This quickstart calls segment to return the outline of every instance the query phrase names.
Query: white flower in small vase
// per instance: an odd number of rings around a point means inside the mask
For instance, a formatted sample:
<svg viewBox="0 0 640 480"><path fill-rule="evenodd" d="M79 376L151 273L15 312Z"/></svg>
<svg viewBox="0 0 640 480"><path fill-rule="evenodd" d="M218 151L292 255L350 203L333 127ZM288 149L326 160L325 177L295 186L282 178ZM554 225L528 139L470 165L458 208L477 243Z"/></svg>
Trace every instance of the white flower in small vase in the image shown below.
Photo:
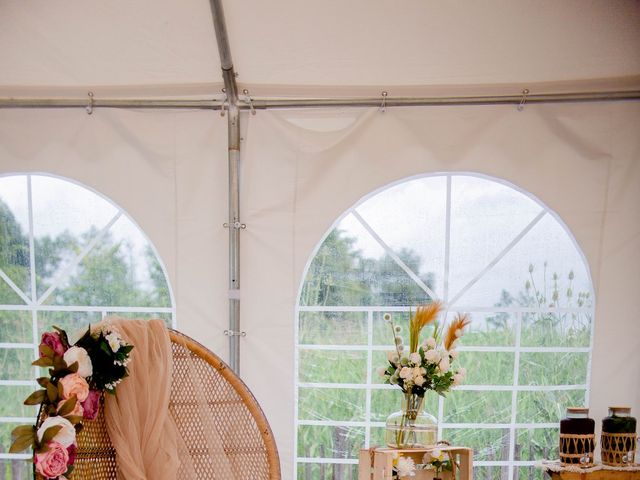
<svg viewBox="0 0 640 480"><path fill-rule="evenodd" d="M387 360L395 365L397 365L399 361L399 359L398 355L396 351L388 351L386 355L387 355Z"/></svg>
<svg viewBox="0 0 640 480"><path fill-rule="evenodd" d="M434 338L433 337L429 337L426 341L425 344L428 349L435 349L436 347L436 342Z"/></svg>
<svg viewBox="0 0 640 480"><path fill-rule="evenodd" d="M398 477L402 478L403 477L410 477L415 476L415 464L414 460L410 457L399 457L397 463L396 470L397 468Z"/></svg>
<svg viewBox="0 0 640 480"><path fill-rule="evenodd" d="M422 361L422 359L419 353L417 352L415 352L410 354L409 359L410 363L412 363L417 366L418 365L420 365Z"/></svg>
<svg viewBox="0 0 640 480"><path fill-rule="evenodd" d="M428 362L433 363L438 363L439 359L439 355L438 351L434 349L430 349L425 352L425 358Z"/></svg>
<svg viewBox="0 0 640 480"><path fill-rule="evenodd" d="M448 354L444 354L446 355L443 355L439 363L438 367L440 371L444 373L448 371L450 367L450 363Z"/></svg>

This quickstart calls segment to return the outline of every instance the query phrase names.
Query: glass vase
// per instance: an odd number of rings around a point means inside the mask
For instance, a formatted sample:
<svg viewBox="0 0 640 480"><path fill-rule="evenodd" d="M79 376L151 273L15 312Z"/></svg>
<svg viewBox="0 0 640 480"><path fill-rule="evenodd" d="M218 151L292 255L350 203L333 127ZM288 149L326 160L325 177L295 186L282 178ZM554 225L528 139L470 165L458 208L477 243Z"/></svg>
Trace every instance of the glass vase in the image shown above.
<svg viewBox="0 0 640 480"><path fill-rule="evenodd" d="M402 410L391 414L386 420L385 435L385 441L388 446L394 448L423 448L437 443L437 422L436 418L423 410L424 397L409 393L405 393L402 403Z"/></svg>

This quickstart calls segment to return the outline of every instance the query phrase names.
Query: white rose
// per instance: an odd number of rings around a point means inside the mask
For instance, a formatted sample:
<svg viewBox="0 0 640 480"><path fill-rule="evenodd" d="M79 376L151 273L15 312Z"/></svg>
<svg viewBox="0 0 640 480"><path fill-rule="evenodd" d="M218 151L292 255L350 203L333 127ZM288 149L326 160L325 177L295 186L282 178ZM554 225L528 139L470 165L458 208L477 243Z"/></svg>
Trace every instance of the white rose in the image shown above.
<svg viewBox="0 0 640 480"><path fill-rule="evenodd" d="M455 374L454 374L452 378L453 380L453 385L458 385L462 383L465 377L457 373Z"/></svg>
<svg viewBox="0 0 640 480"><path fill-rule="evenodd" d="M110 348L115 354L119 349L121 345L121 341L119 335L115 332L111 331L105 338L109 344Z"/></svg>
<svg viewBox="0 0 640 480"><path fill-rule="evenodd" d="M437 449L430 450L432 451L430 453L433 460L437 460L441 461L444 459L443 452L439 449L435 448Z"/></svg>
<svg viewBox="0 0 640 480"><path fill-rule="evenodd" d="M410 457L399 457L397 463L397 472L399 477L411 476L415 476L415 464L414 460Z"/></svg>
<svg viewBox="0 0 640 480"><path fill-rule="evenodd" d="M378 367L377 370L377 372L380 377L384 377L386 373L386 368L384 367Z"/></svg>
<svg viewBox="0 0 640 480"><path fill-rule="evenodd" d="M429 337L426 342L426 346L431 349L435 349L436 347L436 342L434 338L433 337Z"/></svg>
<svg viewBox="0 0 640 480"><path fill-rule="evenodd" d="M417 386L421 386L424 384L425 380L425 378L421 375L418 376L414 378L414 382Z"/></svg>
<svg viewBox="0 0 640 480"><path fill-rule="evenodd" d="M42 438L46 430L50 427L60 425L62 427L52 440L54 440L59 443L65 448L69 447L71 444L75 443L76 437L75 427L66 419L60 416L52 416L45 419L37 432L38 441L42 441Z"/></svg>
<svg viewBox="0 0 640 480"><path fill-rule="evenodd" d="M421 375L422 373L422 368L420 367L413 367L412 370L412 377L414 378Z"/></svg>
<svg viewBox="0 0 640 480"><path fill-rule="evenodd" d="M449 354L453 360L457 359L459 354L457 350L451 350L449 353Z"/></svg>
<svg viewBox="0 0 640 480"><path fill-rule="evenodd" d="M394 364L397 364L399 360L398 356L396 351L388 351L386 355L387 355L387 357L388 361Z"/></svg>
<svg viewBox="0 0 640 480"><path fill-rule="evenodd" d="M400 371L399 376L403 379L407 379L411 377L412 375L412 369L408 367L403 367Z"/></svg>
<svg viewBox="0 0 640 480"><path fill-rule="evenodd" d="M64 353L63 358L68 366L76 362L78 363L78 368L77 373L81 376L85 378L91 376L93 372L92 367L92 363L90 358L87 352L84 348L75 346L70 348Z"/></svg>
<svg viewBox="0 0 640 480"><path fill-rule="evenodd" d="M443 373L448 371L450 366L450 363L448 355L444 355L440 362L438 366L441 372L443 372Z"/></svg>
<svg viewBox="0 0 640 480"><path fill-rule="evenodd" d="M417 352L413 352L415 353L411 353L409 357L410 362L414 364L414 365L418 365L420 364L422 360L420 354Z"/></svg>
<svg viewBox="0 0 640 480"><path fill-rule="evenodd" d="M439 359L439 354L437 350L429 349L431 350L426 351L425 354L425 358L428 362L433 363L437 363Z"/></svg>

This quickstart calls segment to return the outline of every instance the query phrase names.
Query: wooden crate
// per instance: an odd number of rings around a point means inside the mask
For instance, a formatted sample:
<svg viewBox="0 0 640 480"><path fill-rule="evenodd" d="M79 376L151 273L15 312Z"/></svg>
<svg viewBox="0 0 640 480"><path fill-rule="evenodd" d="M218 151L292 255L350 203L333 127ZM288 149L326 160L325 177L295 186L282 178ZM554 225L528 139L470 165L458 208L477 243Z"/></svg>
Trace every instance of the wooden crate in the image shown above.
<svg viewBox="0 0 640 480"><path fill-rule="evenodd" d="M398 455L412 458L416 464L422 463L422 456L432 449L397 449L376 447L371 449L361 450L359 460L359 473L358 480L391 480L394 455ZM473 480L473 452L470 448L450 446L438 446L440 450L450 455L454 460L453 472L444 472L439 476L444 480ZM417 470L415 476L409 478L413 480L432 480L434 476L433 470Z"/></svg>

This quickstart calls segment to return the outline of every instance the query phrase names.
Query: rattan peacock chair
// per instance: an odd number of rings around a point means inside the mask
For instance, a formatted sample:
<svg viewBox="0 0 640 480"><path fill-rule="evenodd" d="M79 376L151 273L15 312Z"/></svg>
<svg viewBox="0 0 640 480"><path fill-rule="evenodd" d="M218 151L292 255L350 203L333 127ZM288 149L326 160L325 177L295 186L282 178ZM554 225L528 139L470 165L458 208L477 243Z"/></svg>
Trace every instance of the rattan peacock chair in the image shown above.
<svg viewBox="0 0 640 480"><path fill-rule="evenodd" d="M237 480L279 480L281 476L277 448L269 425L257 401L242 380L217 356L194 340L178 332L170 330L170 335L174 365L173 380L187 374L189 355L211 410L212 419L220 432L226 457ZM116 480L116 454L108 435L101 405L98 417L92 421L85 421L83 429L77 438L78 450L71 480ZM173 381L169 407L189 450L198 478L203 479L220 479L220 472L216 473L215 459L210 458L203 447L206 433L200 423L196 405L193 399L193 393L173 386L180 382ZM42 411L38 419L38 428L43 419ZM34 473L36 480L43 480L40 476Z"/></svg>

